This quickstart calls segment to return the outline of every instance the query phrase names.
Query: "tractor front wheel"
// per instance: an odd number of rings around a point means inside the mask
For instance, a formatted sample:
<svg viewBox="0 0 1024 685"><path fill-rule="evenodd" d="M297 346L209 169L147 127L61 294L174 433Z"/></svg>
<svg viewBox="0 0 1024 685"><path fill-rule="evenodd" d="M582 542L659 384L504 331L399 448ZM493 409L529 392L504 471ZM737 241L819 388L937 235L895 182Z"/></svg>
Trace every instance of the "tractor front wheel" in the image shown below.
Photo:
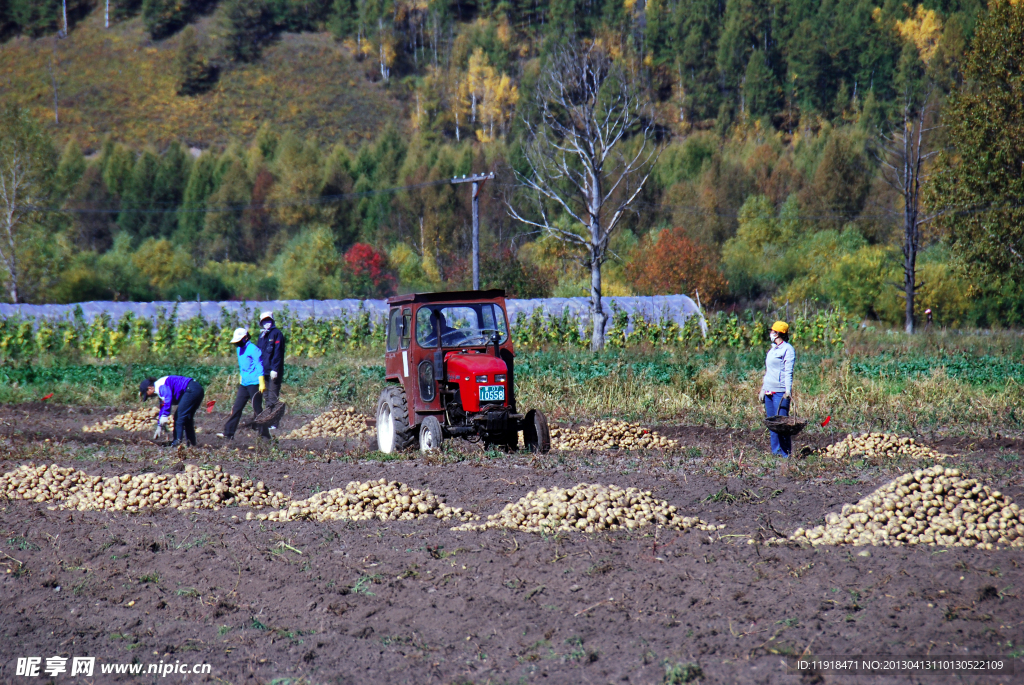
<svg viewBox="0 0 1024 685"><path fill-rule="evenodd" d="M440 449L443 439L443 432L441 424L436 416L428 416L422 420L419 434L420 450L424 453L434 452Z"/></svg>
<svg viewBox="0 0 1024 685"><path fill-rule="evenodd" d="M401 387L393 386L384 389L380 396L377 409L377 438L378 450L383 453L388 454L403 450L410 446L415 440L415 432L408 424L408 414L407 401L404 391Z"/></svg>
<svg viewBox="0 0 1024 685"><path fill-rule="evenodd" d="M545 415L537 410L530 410L525 417L523 427L523 440L526 448L529 452L538 453L546 453L550 451L550 434L548 424Z"/></svg>

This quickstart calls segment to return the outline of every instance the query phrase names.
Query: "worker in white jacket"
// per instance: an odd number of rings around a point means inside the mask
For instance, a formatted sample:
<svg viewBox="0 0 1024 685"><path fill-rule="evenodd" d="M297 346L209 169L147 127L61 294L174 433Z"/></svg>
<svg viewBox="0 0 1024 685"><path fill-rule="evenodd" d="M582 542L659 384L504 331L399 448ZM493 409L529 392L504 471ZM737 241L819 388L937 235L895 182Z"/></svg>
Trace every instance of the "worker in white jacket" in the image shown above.
<svg viewBox="0 0 1024 685"><path fill-rule="evenodd" d="M772 345L766 356L766 369L759 397L764 404L767 417L789 416L795 360L795 349L788 343L789 325L783 321L776 321L772 326L769 334ZM791 455L791 435L780 435L772 430L771 435L771 445L772 453L784 457Z"/></svg>

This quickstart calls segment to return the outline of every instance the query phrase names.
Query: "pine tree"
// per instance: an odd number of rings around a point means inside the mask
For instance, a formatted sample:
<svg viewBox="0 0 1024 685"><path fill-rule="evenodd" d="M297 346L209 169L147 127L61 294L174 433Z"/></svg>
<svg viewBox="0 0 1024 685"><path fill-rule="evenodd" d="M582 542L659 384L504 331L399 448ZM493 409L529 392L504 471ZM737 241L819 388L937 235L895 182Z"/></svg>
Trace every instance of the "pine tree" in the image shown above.
<svg viewBox="0 0 1024 685"><path fill-rule="evenodd" d="M154 39L161 39L171 35L177 31L189 21L194 4L199 4L188 0L142 0L142 16L146 28Z"/></svg>
<svg viewBox="0 0 1024 685"><path fill-rule="evenodd" d="M181 144L173 142L162 157L154 184L153 195L153 207L161 211L152 215L146 235L168 238L174 233L178 226L178 214L175 210L181 205L192 162L191 156Z"/></svg>
<svg viewBox="0 0 1024 685"><path fill-rule="evenodd" d="M769 68L766 63L766 57L763 51L757 50L751 54L746 70L743 87L744 100L749 114L754 117L767 116L774 114L781 102L781 90L773 72Z"/></svg>
<svg viewBox="0 0 1024 685"><path fill-rule="evenodd" d="M117 226L113 223L111 214L106 212L115 201L110 195L103 180L100 165L90 163L72 190L67 202L69 208L76 211L73 215L71 238L79 250L102 253L111 247ZM131 242L131 237L124 233L125 238Z"/></svg>
<svg viewBox="0 0 1024 685"><path fill-rule="evenodd" d="M181 33L176 62L178 77L177 94L186 96L198 94L208 89L212 82L212 69L199 42L194 26L187 26Z"/></svg>
<svg viewBox="0 0 1024 685"><path fill-rule="evenodd" d="M358 24L358 9L354 0L333 0L330 16L328 22L329 28L336 38L344 38L352 35L357 32Z"/></svg>
<svg viewBox="0 0 1024 685"><path fill-rule="evenodd" d="M152 199L155 182L159 166L159 158L152 152L146 149L137 160L121 201L121 211L118 217L118 223L122 230L134 237L145 237L149 232L146 228L150 222L150 211L152 207Z"/></svg>
<svg viewBox="0 0 1024 685"><path fill-rule="evenodd" d="M243 62L252 62L259 58L263 45L275 31L269 5L265 0L227 0L224 12L225 51L231 60Z"/></svg>
<svg viewBox="0 0 1024 685"><path fill-rule="evenodd" d="M23 33L33 36L38 36L48 33L52 33L62 28L60 19L62 6L60 0L9 0L9 15L12 21L19 29Z"/></svg>
<svg viewBox="0 0 1024 685"><path fill-rule="evenodd" d="M135 156L128 148L120 144L111 144L108 149L105 143L105 153L109 148L109 153L104 155L102 163L103 179L110 193L119 199L124 196L128 188L135 165Z"/></svg>
<svg viewBox="0 0 1024 685"><path fill-rule="evenodd" d="M214 175L217 161L215 156L209 152L204 152L195 162L192 166L184 192L182 203L179 213L179 225L174 237L176 243L183 245L194 245L205 224L205 212L208 198L215 190Z"/></svg>
<svg viewBox="0 0 1024 685"><path fill-rule="evenodd" d="M969 271L985 276L1000 275L1019 284L1024 276L1024 163L1024 70L1024 3L994 0L977 28L973 45L966 62L965 85L953 94L944 114L950 150L940 157L937 174L929 200L932 209L946 213L942 221L952 248Z"/></svg>
<svg viewBox="0 0 1024 685"><path fill-rule="evenodd" d="M86 169L87 163L83 154L75 139L71 139L66 145L57 168L56 183L56 190L58 197L67 197L82 177Z"/></svg>
<svg viewBox="0 0 1024 685"><path fill-rule="evenodd" d="M245 206L250 203L252 196L252 188L245 168L241 161L236 159L231 164L220 183L218 189L208 198L207 205L212 210L207 212L204 226L199 242L201 254L205 257L217 261L238 259L242 254L242 220Z"/></svg>

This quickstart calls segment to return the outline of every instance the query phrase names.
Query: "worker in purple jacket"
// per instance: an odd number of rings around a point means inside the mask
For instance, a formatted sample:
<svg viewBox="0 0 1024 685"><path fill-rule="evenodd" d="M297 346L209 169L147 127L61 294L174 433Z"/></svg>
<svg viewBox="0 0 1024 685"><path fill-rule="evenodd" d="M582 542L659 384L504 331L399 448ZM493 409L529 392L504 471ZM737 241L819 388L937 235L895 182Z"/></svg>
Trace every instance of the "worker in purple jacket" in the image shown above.
<svg viewBox="0 0 1024 685"><path fill-rule="evenodd" d="M159 396L161 403L154 440L159 439L169 422L173 404L178 406L174 426L174 438L170 446L174 447L182 443L183 435L190 445L196 446L196 439L194 417L205 395L203 387L192 378L181 376L169 375L158 379L146 378L140 383L140 398L143 402L149 397L155 395Z"/></svg>

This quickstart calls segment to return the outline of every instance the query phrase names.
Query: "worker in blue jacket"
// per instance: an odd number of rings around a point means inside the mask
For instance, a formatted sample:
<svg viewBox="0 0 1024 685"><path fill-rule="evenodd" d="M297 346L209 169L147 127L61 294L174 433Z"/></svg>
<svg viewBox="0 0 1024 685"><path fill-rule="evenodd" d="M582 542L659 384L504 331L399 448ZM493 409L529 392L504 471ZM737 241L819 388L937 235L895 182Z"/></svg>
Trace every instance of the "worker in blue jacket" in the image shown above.
<svg viewBox="0 0 1024 685"><path fill-rule="evenodd" d="M140 383L140 397L143 402L149 397L155 395L160 398L161 404L154 440L159 440L169 422L173 404L178 405L174 426L174 438L171 444L173 448L186 439L194 447L197 443L194 422L194 416L204 398L205 392L201 384L189 377L170 375L158 379L146 378Z"/></svg>
<svg viewBox="0 0 1024 685"><path fill-rule="evenodd" d="M228 440L233 439L239 422L246 407L251 401L255 419L263 410L263 394L266 388L261 350L251 341L247 330L243 328L236 328L230 343L236 346L240 375L240 380L231 414L224 427L223 433L217 435ZM269 430L265 426L261 428L261 436L269 438Z"/></svg>

